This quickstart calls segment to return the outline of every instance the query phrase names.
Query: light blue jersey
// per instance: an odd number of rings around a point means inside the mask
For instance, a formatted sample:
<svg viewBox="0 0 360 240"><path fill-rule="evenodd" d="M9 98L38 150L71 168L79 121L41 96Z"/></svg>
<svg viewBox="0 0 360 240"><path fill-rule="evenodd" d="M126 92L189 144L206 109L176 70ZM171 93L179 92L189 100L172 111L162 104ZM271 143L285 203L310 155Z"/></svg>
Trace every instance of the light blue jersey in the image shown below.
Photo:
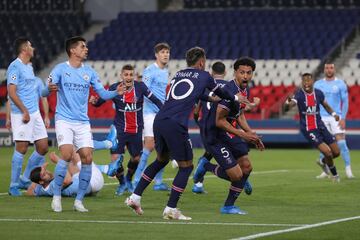
<svg viewBox="0 0 360 240"><path fill-rule="evenodd" d="M77 194L79 187L79 174L75 174L72 178L72 183L65 188L61 190L61 194L62 196L71 197L75 197ZM55 183L55 182L56 181L52 180L49 185L45 188L38 184L37 185L34 190L34 194L37 196L52 196L54 195L53 191ZM90 194L91 192L91 188L90 183L87 189L86 194Z"/></svg>
<svg viewBox="0 0 360 240"><path fill-rule="evenodd" d="M25 64L17 57L9 66L7 72L7 85L13 84L17 86L16 93L17 95L27 109L30 114L35 112L39 110L39 106L38 102L39 98L38 91L38 83L34 74L32 65L31 63ZM10 98L11 112L17 114L22 114L21 110L16 106Z"/></svg>
<svg viewBox="0 0 360 240"><path fill-rule="evenodd" d="M92 86L102 99L107 100L112 98L118 95L116 91L106 91L101 83L97 73L89 66L83 64L81 67L77 68L72 67L68 61L57 65L52 71L49 77L48 81L58 85L57 102L55 120L64 120L70 122L75 122L80 123L89 122L88 113L88 102L90 86Z"/></svg>
<svg viewBox="0 0 360 240"><path fill-rule="evenodd" d="M314 86L315 88L320 90L324 93L325 99L332 109L343 119L345 120L348 109L348 93L347 86L343 80L339 79L336 78L336 79L328 81L329 80L321 79L315 82ZM320 115L323 116L332 116L323 108L325 107L321 106L320 111Z"/></svg>
<svg viewBox="0 0 360 240"><path fill-rule="evenodd" d="M169 73L167 68L162 69L155 63L153 63L144 70L142 79L143 81L152 93L163 103L164 103L166 96L166 89L168 82ZM144 98L143 115L150 114L156 114L159 110L159 108L151 101L147 98Z"/></svg>

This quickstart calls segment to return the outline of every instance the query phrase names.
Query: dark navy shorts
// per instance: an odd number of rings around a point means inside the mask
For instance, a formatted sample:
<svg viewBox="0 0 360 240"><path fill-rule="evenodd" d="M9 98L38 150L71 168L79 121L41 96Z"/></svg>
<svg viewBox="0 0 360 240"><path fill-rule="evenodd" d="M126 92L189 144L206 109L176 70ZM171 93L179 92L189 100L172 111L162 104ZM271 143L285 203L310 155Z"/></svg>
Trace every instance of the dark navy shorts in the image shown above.
<svg viewBox="0 0 360 240"><path fill-rule="evenodd" d="M140 155L143 148L142 136L142 132L136 133L135 134L131 133L125 133L118 130L118 136L117 134L118 144L118 148L114 151L110 152L112 153L119 154L124 154L125 152L125 147L128 149L130 156L134 157Z"/></svg>
<svg viewBox="0 0 360 240"><path fill-rule="evenodd" d="M237 165L238 164L237 160L241 157L247 155L248 155L249 149L248 144L237 137L229 138L230 137L226 137L218 140L222 140L212 144L206 144L207 149L206 150L211 153L219 165L226 170L231 168Z"/></svg>
<svg viewBox="0 0 360 240"><path fill-rule="evenodd" d="M178 161L191 160L193 159L192 144L188 133L188 129L171 119L161 119L159 120L155 119L153 127L155 142L155 148L157 152L161 154L168 153L170 154L171 159L174 159Z"/></svg>
<svg viewBox="0 0 360 240"><path fill-rule="evenodd" d="M324 127L316 129L310 131L302 130L301 131L304 136L314 147L318 147L320 144L324 142L329 145L335 142L335 137Z"/></svg>

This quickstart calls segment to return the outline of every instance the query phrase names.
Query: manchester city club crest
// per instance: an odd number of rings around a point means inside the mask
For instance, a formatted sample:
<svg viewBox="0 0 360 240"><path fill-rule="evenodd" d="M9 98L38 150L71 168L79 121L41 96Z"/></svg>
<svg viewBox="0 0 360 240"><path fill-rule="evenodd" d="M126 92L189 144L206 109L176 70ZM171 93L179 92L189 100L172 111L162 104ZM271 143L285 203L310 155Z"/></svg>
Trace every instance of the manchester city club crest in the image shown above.
<svg viewBox="0 0 360 240"><path fill-rule="evenodd" d="M85 74L84 76L83 74L83 78L85 81L89 81L90 78L89 75Z"/></svg>

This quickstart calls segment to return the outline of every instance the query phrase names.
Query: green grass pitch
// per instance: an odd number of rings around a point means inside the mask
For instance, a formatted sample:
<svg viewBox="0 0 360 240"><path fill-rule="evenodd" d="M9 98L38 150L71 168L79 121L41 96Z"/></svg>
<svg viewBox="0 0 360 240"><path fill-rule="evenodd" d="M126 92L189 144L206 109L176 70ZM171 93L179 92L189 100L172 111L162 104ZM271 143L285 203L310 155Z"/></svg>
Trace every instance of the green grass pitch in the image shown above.
<svg viewBox="0 0 360 240"><path fill-rule="evenodd" d="M9 186L11 158L13 149L1 147L0 155L0 239L33 239L48 238L52 240L59 239L204 239L250 239L257 234L274 232L260 239L360 239L360 151L351 151L353 172L357 179L345 179L344 164L340 157L335 160L341 179L341 183L334 183L329 179L318 180L314 177L320 173L320 168L314 163L318 155L316 150L280 149L261 152L253 149L250 154L254 169L250 179L254 190L252 195L248 196L242 193L237 201L237 205L249 212L248 216L222 215L218 212L228 192L228 183L207 173L205 183L205 187L208 193L203 195L196 195L191 192L192 182L191 178L178 206L185 214L193 218L191 222L168 221L162 219L162 212L169 196L164 192L154 192L151 186L145 191L142 200L144 216L137 216L123 204L127 195L115 197L116 180L104 176L106 184L101 192L95 197L87 197L84 202L85 206L90 209L90 213L79 213L72 210L73 199L63 197L63 213L53 213L50 208L51 198L19 197L11 197L6 194ZM94 154L94 162L107 164L109 157L108 151L99 151ZM176 174L170 165L166 168L165 175L168 185ZM195 149L194 154L195 163L202 153L203 149ZM326 222L335 220L331 225Z"/></svg>

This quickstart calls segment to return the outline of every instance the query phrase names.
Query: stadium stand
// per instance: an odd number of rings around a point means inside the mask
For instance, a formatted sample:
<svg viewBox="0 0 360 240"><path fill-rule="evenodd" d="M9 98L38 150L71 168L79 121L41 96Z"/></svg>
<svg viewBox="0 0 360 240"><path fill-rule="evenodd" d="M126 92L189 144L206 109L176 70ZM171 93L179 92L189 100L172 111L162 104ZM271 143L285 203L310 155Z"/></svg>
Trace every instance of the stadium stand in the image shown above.
<svg viewBox="0 0 360 240"><path fill-rule="evenodd" d="M228 69L226 79L232 79L232 61L237 57L247 55L257 59L257 68L254 78L255 88L253 92L262 94L263 104L249 118L266 118L272 116L276 116L279 111L281 102L295 87L299 80L301 73L314 71L323 59L335 45L341 41L360 21L360 9L323 9L265 9L239 10L187 11L152 13L121 13L89 43L90 52L89 63L99 72L104 84L110 84L118 80L118 71L124 63L135 64L136 70L140 75L144 68L153 62L152 46L158 41L167 41L172 47L169 68L170 75L185 67L184 54L187 49L196 45L204 47L207 52L208 62L207 70L214 61L220 60L224 62ZM204 8L211 4L242 2L270 2L268 1L188 1L206 5L197 8ZM319 1L316 4L327 4Z"/></svg>
<svg viewBox="0 0 360 240"><path fill-rule="evenodd" d="M251 96L262 96L262 105L251 113L249 118L261 119L278 116L281 103L298 85L301 73L314 71L335 45L342 41L360 21L360 11L357 7L358 1L346 0L333 1L325 0L293 0L289 1L273 0L207 0L203 1L193 0L184 0L184 8L200 10L169 12L121 12L89 44L89 64L98 72L104 84L108 86L118 80L118 71L125 63L134 65L138 74L154 61L153 44L164 40L172 46L169 67L170 77L177 71L185 67L184 54L187 49L196 45L204 47L207 52L207 71L213 62L219 60L223 61L228 69L226 79L232 79L232 64L234 59L240 56L248 55L256 59L257 67L254 78L254 86L251 90ZM24 33L30 35L38 52L33 60L36 71L58 54L63 45L63 40L68 36L83 32L90 25L90 16L80 11L78 1L68 0L64 1L56 0L41 1L37 0L13 1L0 1L0 30L6 33L0 41L0 68L5 68L14 56L11 51L12 37ZM356 68L359 64L359 59L352 59L340 74L349 84L350 94L354 93L352 85L357 85L360 74ZM101 118L111 117L113 113L112 107L109 103L101 113L89 107L90 117ZM350 109L349 116L357 116L357 110ZM49 100L53 105L56 99L52 95ZM0 77L4 78L5 72L0 69ZM0 94L6 93L6 89L0 88Z"/></svg>
<svg viewBox="0 0 360 240"><path fill-rule="evenodd" d="M0 30L2 33L2 37L0 40L0 69L5 69L14 58L15 54L12 50L13 41L20 36L25 36L31 39L37 52L33 60L34 71L37 71L59 54L63 47L65 39L71 35L77 35L82 33L90 26L90 14L82 11L82 1L76 0L48 0L44 1L40 0L0 0ZM3 78L2 72L0 77Z"/></svg>

